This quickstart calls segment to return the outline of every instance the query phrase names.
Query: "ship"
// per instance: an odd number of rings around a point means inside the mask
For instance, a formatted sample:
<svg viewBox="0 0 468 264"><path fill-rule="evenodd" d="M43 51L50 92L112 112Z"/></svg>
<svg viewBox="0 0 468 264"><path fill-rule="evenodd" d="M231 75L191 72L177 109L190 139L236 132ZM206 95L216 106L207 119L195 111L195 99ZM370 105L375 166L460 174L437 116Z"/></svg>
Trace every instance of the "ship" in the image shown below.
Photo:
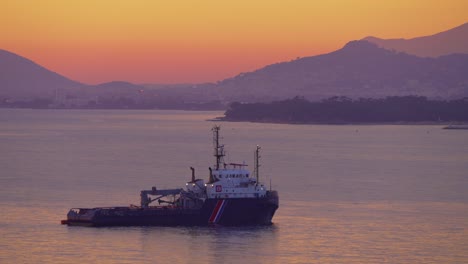
<svg viewBox="0 0 468 264"><path fill-rule="evenodd" d="M185 188L167 189L160 189L153 187L148 190L142 190L140 194L140 205L135 205L116 207L74 208L69 210L66 220L62 220L60 223L71 226L75 225L99 227L110 226L234 226L257 225L271 225L273 217L279 206L279 199L278 192L271 189L271 181L269 189L261 182L259 174L260 146L257 145L254 151L254 169L253 174L247 169L248 165L244 163L224 163L225 151L224 145L220 143L220 126L215 125L212 129L215 161L213 168L209 167L209 176L207 182L202 179L195 179L195 169L191 167L191 180L185 183Z"/></svg>

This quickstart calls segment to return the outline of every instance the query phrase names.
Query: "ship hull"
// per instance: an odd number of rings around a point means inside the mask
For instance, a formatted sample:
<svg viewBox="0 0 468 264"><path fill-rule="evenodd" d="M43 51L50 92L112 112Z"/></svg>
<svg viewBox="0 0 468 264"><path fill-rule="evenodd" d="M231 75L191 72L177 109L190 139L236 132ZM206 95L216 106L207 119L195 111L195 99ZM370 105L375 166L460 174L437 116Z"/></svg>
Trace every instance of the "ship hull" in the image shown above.
<svg viewBox="0 0 468 264"><path fill-rule="evenodd" d="M192 209L176 207L152 207L146 208L124 207L82 209L80 209L80 213L69 213L67 219L63 221L63 224L73 225L94 226L192 226L215 225L230 226L253 225L268 225L272 224L272 219L278 207L278 197L275 191L265 197L259 198L250 198L206 199L201 208L197 209Z"/></svg>

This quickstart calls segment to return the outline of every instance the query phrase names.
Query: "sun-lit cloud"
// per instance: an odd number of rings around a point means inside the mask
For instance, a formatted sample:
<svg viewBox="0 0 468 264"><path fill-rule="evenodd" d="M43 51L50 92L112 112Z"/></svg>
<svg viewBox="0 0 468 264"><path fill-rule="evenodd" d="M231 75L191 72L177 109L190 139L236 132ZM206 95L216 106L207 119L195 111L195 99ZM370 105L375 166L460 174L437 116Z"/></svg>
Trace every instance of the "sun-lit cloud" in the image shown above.
<svg viewBox="0 0 468 264"><path fill-rule="evenodd" d="M243 72L253 70L268 64L332 51L341 47L348 41L371 35L387 38L403 37L408 38L436 33L459 25L468 21L468 1L438 1L428 0L400 1L340 0L322 1L243 1L210 1L109 0L91 1L17 0L19 1L0 1L0 48L14 52L29 58L44 66L73 79L88 83L96 83L114 80L124 80L139 83L152 82L171 83L215 81Z"/></svg>

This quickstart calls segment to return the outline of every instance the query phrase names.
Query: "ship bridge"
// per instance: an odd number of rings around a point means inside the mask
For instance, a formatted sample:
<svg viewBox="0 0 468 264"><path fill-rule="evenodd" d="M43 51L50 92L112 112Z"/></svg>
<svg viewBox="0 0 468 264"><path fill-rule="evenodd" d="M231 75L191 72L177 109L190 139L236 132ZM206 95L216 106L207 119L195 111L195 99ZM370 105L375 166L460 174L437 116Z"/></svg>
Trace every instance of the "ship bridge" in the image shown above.
<svg viewBox="0 0 468 264"><path fill-rule="evenodd" d="M207 197L210 198L250 198L265 197L267 189L263 185L258 183L256 178L252 177L250 171L244 168L248 165L236 164L236 167L230 166L226 166L226 168L211 171L210 181L205 184Z"/></svg>

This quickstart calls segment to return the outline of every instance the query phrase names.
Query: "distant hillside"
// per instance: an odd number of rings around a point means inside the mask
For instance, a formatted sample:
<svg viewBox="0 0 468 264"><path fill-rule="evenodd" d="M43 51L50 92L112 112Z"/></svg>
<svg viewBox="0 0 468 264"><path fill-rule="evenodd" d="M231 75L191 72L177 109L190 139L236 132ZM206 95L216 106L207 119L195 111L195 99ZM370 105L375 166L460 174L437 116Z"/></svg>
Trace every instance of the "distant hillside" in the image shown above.
<svg viewBox="0 0 468 264"><path fill-rule="evenodd" d="M367 41L351 41L341 49L327 54L302 58L293 61L274 64L252 72L240 74L237 76L218 83L218 92L225 101L237 101L250 102L279 100L293 97L298 95L313 100L321 99L333 96L347 96L351 98L365 97L370 98L393 96L420 95L429 97L454 98L468 96L468 54L457 54L444 56L437 58L423 58L403 53L399 53L381 48L374 44Z"/></svg>
<svg viewBox="0 0 468 264"><path fill-rule="evenodd" d="M0 49L0 97L17 98L48 97L53 97L56 89L68 89L81 87L83 84L68 79L37 64L30 60L10 52Z"/></svg>
<svg viewBox="0 0 468 264"><path fill-rule="evenodd" d="M426 36L409 39L382 39L375 37L367 37L363 39L376 44L380 47L407 53L423 57L437 57L457 53L463 53L468 54L468 22L462 25L452 29L429 36Z"/></svg>
<svg viewBox="0 0 468 264"><path fill-rule="evenodd" d="M135 101L139 102L143 101L145 96L150 96L154 99L154 93L144 93L144 87L127 82L120 81L116 81L95 85L88 85L73 81L41 66L28 59L4 50L0 50L0 105L4 106L42 108L47 107L100 107L128 107L128 104L135 105Z"/></svg>

